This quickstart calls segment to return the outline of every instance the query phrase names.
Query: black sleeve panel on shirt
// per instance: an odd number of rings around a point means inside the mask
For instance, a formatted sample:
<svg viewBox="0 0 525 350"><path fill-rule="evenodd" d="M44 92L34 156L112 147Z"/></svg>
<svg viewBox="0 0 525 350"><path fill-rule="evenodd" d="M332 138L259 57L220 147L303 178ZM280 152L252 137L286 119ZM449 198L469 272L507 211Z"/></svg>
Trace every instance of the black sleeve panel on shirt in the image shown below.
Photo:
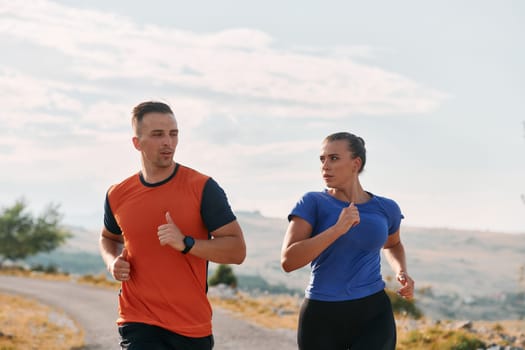
<svg viewBox="0 0 525 350"><path fill-rule="evenodd" d="M112 233L117 234L122 234L121 228L119 226L115 219L110 206L108 197L108 193L106 193L106 196L104 208L104 225L107 230Z"/></svg>
<svg viewBox="0 0 525 350"><path fill-rule="evenodd" d="M216 181L210 178L207 181L203 190L201 205L201 216L209 232L211 232L237 219L236 218L229 204L224 190L220 187Z"/></svg>

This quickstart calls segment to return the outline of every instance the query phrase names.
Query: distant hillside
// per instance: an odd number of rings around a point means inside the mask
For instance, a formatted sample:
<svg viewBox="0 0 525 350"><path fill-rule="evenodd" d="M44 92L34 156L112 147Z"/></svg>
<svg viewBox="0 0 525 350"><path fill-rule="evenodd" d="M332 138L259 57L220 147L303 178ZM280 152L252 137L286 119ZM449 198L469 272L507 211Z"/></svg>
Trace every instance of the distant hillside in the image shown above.
<svg viewBox="0 0 525 350"><path fill-rule="evenodd" d="M426 314L434 318L485 319L489 320L525 317L525 235L432 228L402 227L402 239L406 248L409 272L416 282L416 287L419 292L417 302ZM242 265L233 267L236 274L242 276L247 285L258 279L273 285L281 285L286 288L272 288L276 290L304 290L309 277L309 267L287 274L280 269L280 251L283 237L288 223L286 218L272 218L264 217L257 212L236 212L237 216L245 234L248 252L246 260ZM105 271L102 261L98 254L98 241L99 233L77 228L71 228L75 235L66 246L54 253L40 256L37 260L51 262L61 265L78 268L84 267L82 273L99 273ZM386 279L393 276L388 264L383 265L383 274ZM210 264L210 270L214 269L216 265Z"/></svg>
<svg viewBox="0 0 525 350"><path fill-rule="evenodd" d="M60 249L66 252L75 252L80 251L86 253L93 253L98 254L98 243L100 235L100 230L98 231L88 230L82 227L76 226L70 226L66 228L72 232L73 232L74 237L66 242L66 244Z"/></svg>

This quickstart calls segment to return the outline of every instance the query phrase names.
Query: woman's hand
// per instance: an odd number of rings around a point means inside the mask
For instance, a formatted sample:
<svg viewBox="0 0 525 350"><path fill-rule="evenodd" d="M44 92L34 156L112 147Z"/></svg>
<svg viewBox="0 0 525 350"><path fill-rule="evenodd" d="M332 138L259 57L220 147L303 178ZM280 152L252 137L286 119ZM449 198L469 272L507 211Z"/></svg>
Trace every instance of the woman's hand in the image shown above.
<svg viewBox="0 0 525 350"><path fill-rule="evenodd" d="M352 201L349 206L342 209L339 216L338 220L334 226L338 231L342 235L350 230L350 228L360 223L360 218L358 209Z"/></svg>
<svg viewBox="0 0 525 350"><path fill-rule="evenodd" d="M397 292L399 295L406 299L412 299L414 295L415 283L413 279L406 273L406 272L402 271L397 274L396 278L400 283L402 286Z"/></svg>

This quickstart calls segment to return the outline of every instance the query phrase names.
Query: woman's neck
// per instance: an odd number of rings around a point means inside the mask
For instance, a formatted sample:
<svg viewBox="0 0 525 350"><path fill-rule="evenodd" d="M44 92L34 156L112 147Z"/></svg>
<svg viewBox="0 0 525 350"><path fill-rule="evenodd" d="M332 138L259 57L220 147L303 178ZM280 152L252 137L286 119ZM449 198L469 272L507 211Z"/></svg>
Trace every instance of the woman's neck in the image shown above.
<svg viewBox="0 0 525 350"><path fill-rule="evenodd" d="M371 198L370 194L363 189L358 179L350 185L342 188L329 188L328 191L332 196L342 201L358 204L366 203Z"/></svg>

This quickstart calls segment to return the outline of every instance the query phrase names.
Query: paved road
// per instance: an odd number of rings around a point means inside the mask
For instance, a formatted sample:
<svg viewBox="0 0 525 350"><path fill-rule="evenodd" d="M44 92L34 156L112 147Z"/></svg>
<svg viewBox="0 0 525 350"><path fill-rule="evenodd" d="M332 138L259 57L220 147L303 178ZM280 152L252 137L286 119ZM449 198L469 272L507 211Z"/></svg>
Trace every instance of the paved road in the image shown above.
<svg viewBox="0 0 525 350"><path fill-rule="evenodd" d="M115 324L117 312L117 292L111 290L78 284L73 282L51 281L0 275L0 291L15 293L34 298L42 302L59 308L82 325L85 333L85 350L99 350L118 349L118 335ZM215 343L214 350L238 350L242 349L261 350L277 349L282 350L288 350L297 349L295 338L295 332L282 330L275 331L259 327L240 319L231 316L227 311L215 307L213 320Z"/></svg>

